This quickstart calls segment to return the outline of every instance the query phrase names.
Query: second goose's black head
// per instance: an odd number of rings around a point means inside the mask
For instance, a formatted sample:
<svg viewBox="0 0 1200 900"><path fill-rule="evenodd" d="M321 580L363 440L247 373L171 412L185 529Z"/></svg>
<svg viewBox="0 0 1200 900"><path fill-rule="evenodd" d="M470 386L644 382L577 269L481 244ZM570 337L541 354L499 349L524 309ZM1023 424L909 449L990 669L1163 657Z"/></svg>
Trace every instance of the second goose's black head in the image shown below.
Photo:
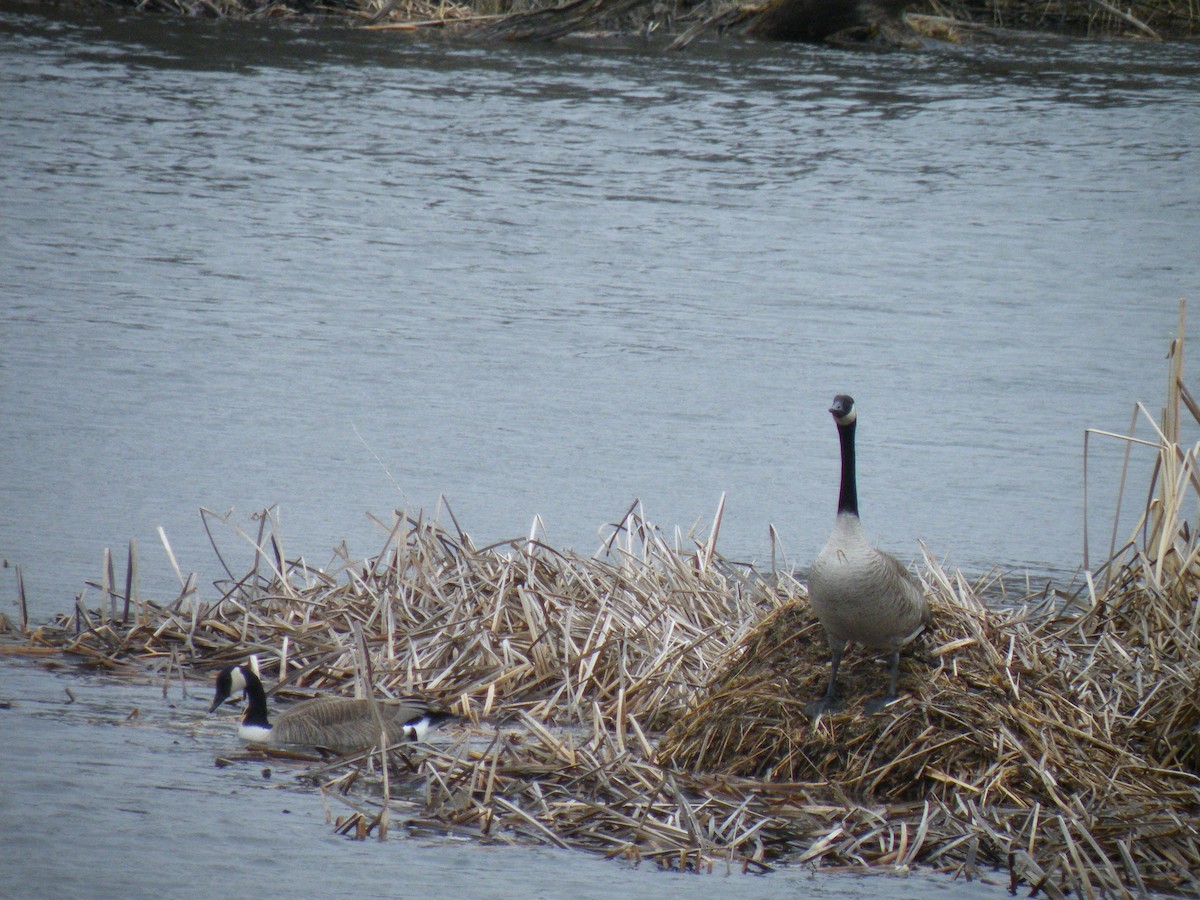
<svg viewBox="0 0 1200 900"><path fill-rule="evenodd" d="M213 712L223 703L246 689L247 681L244 669L240 666L227 666L218 673L215 684L215 696L209 711Z"/></svg>
<svg viewBox="0 0 1200 900"><path fill-rule="evenodd" d="M840 394L834 397L832 406L829 408L829 412L833 415L838 426L846 426L854 423L856 419L856 410L854 400L850 395Z"/></svg>

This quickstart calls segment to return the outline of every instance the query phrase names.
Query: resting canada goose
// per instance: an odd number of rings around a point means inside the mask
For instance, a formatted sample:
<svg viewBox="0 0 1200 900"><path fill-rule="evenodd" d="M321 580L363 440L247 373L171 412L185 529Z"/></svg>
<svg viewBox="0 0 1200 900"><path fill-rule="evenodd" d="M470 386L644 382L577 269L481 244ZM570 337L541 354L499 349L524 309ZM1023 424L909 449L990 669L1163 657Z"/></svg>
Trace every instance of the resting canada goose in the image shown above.
<svg viewBox="0 0 1200 900"><path fill-rule="evenodd" d="M366 749L378 743L380 731L369 700L334 697L322 697L301 702L280 713L274 725L269 722L266 694L260 678L249 665L236 665L224 668L217 674L215 696L209 711L213 712L225 701L240 691L245 695L247 706L238 730L239 737L248 742L266 744L271 747L296 746L325 749L342 755ZM422 739L430 729L451 716L418 699L375 701L390 743Z"/></svg>
<svg viewBox="0 0 1200 900"><path fill-rule="evenodd" d="M867 713L877 712L896 698L900 649L918 635L927 623L930 614L922 590L913 575L896 558L871 546L859 519L855 464L855 431L857 414L853 398L845 394L836 396L830 409L839 431L841 458L841 478L838 514L832 531L809 574L809 595L815 613L825 630L832 653L830 679L825 697L808 705L807 710L812 716L837 709L837 672L846 644L851 641L869 647L891 650L890 684L887 695L867 703Z"/></svg>

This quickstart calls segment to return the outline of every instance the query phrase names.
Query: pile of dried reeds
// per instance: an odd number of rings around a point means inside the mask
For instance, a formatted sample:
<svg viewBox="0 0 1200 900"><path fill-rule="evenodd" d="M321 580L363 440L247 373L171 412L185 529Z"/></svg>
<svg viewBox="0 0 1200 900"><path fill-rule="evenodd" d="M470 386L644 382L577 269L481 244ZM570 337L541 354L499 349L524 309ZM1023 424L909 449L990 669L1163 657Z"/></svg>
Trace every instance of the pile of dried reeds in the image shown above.
<svg viewBox="0 0 1200 900"><path fill-rule="evenodd" d="M896 847L906 845L913 859L922 859L965 841L973 858L1017 866L1017 852L1027 878L1034 862L1063 887L1118 892L1124 884L1170 889L1200 865L1200 782L1180 765L1190 743L1186 728L1200 717L1192 689L1190 719L1176 720L1175 743L1156 742L1138 731L1139 702L1160 691L1137 647L1111 633L1098 642L1065 640L1062 619L1032 615L1029 609L993 611L980 605L972 588L928 559L924 573L935 621L914 659L905 662L904 699L882 715L864 716L861 699L878 693L885 682L884 660L859 655L843 665L846 693L857 701L845 712L813 722L804 715L803 704L823 692L828 654L807 604L796 602L769 616L716 677L702 701L669 732L659 746L658 761L691 770L722 771L788 782L814 796L846 797L865 805L882 804L871 845L864 847L856 834L840 836L822 855L845 864L894 862ZM1187 703L1186 686L1175 682L1163 692Z"/></svg>
<svg viewBox="0 0 1200 900"><path fill-rule="evenodd" d="M829 33L821 23L836 4L799 0L592 0L308 0L116 0L139 11L252 20L312 20L341 21L368 28L408 31L433 28L446 29L477 39L550 41L578 34L673 35L672 49L683 49L703 33L718 34L750 22L749 34L819 40ZM916 14L909 23L924 34L955 40L1011 29L1037 30L1102 37L1184 37L1194 35L1200 25L1200 11L1194 3L1177 3L1172 0L1139 0L1121 5L1107 0L915 0L910 4L901 0L877 1L865 6L905 8ZM855 0L846 0L844 14L849 25L858 20ZM799 21L795 27L770 26L780 15Z"/></svg>
<svg viewBox="0 0 1200 900"><path fill-rule="evenodd" d="M471 716L526 712L539 719L588 724L598 715L658 728L687 707L696 687L706 682L716 660L775 599L768 586L747 567L732 566L714 553L719 513L709 541L685 553L644 520L636 503L616 527L602 554L592 557L557 551L532 537L477 550L465 533L401 514L390 526L382 553L362 563L342 558L341 571L320 570L286 557L272 516L261 516L258 536L242 535L257 547L253 570L222 585L223 597L210 604L197 599L191 578L176 602L162 606L122 597L107 555L101 609L90 612L82 602L64 624L75 635L67 649L96 661L171 656L208 670L255 652L283 683L338 690L345 687L355 670L354 629L362 627L379 688L386 693L421 693L441 697Z"/></svg>
<svg viewBox="0 0 1200 900"><path fill-rule="evenodd" d="M469 5L439 0L338 0L128 0L130 5L141 11L248 20L312 18L336 18L367 24L390 20L450 22L472 18L475 14Z"/></svg>
<svg viewBox="0 0 1200 900"><path fill-rule="evenodd" d="M1160 39L1195 35L1200 25L1200 10L1193 4L1176 3L1171 0L1137 0L1131 3L1116 3L1109 0L928 0L914 5L913 10L922 14L914 25L933 34L931 19L939 19L946 28L1015 29L1026 31L1043 31L1091 37L1123 37Z"/></svg>
<svg viewBox="0 0 1200 900"><path fill-rule="evenodd" d="M860 699L881 690L884 661L855 651L842 668L850 709L813 723L802 712L827 678L828 652L798 580L722 561L715 548L720 512L706 541L667 540L632 508L596 557L558 552L535 537L477 549L460 529L398 515L378 556L321 570L288 557L269 515L246 540L256 548L250 572L221 584L221 599L206 604L188 578L178 599L160 607L137 597L133 554L123 593L106 555L100 609L85 608L28 636L31 645L67 651L102 665L133 661L203 673L254 652L284 686L349 691L357 676L385 694L422 693L440 699L464 717L432 746L390 756L375 778L341 760L307 773L326 785L383 784L382 797L355 794L356 813L337 827L363 835L386 827L389 809L410 822L495 840L535 840L686 869L766 868L775 861L841 866L905 867L920 864L971 874L995 865L1049 893L1074 889L1091 895L1200 888L1200 800L1195 729L1200 720L1200 553L1189 518L1200 495L1199 448L1180 448L1180 409L1200 415L1182 382L1182 343L1173 346L1168 412L1150 445L1159 458L1153 488L1134 539L1064 607L1057 596L1001 611L984 606L983 590L927 556L920 572L935 612L935 623L903 664L903 699L880 716L864 716ZM392 800L387 778L407 777L423 796L420 809Z"/></svg>

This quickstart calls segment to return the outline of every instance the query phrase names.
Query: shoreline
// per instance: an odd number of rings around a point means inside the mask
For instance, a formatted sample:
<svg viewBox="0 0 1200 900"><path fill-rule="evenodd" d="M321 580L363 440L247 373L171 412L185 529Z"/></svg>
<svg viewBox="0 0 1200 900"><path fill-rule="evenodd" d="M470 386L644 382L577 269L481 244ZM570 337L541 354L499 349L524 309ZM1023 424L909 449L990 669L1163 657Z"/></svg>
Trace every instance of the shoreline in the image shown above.
<svg viewBox="0 0 1200 900"><path fill-rule="evenodd" d="M925 41L959 43L1020 40L1024 38L1050 36L1079 40L1184 41L1200 36L1200 17L1147 0L1139 0L1121 10L1106 0L1054 0L1040 5L1029 0L916 0L768 0L764 4L725 0L677 1L670 5L643 0L569 0L560 4L543 0L469 0L436 4L419 0L333 0L325 5L302 0L63 0L63 5L79 8L98 7L142 13L243 21L336 24L373 31L429 32L481 42L551 42L568 37L634 37L668 39L667 50L682 51L697 39L758 39L830 44L843 47L918 46Z"/></svg>

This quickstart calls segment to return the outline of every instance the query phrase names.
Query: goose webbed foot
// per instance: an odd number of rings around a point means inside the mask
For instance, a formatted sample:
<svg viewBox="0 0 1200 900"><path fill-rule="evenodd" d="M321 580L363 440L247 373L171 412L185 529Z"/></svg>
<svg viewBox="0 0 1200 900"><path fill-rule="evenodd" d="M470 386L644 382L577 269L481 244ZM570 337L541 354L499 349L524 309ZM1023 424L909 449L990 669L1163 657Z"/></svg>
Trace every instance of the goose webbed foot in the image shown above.
<svg viewBox="0 0 1200 900"><path fill-rule="evenodd" d="M866 715L874 715L880 713L899 699L898 690L898 676L900 653L898 648L892 651L890 658L889 677L889 686L886 694L880 697L873 698L864 703L864 711Z"/></svg>
<svg viewBox="0 0 1200 900"><path fill-rule="evenodd" d="M805 705L804 709L806 714L813 719L817 719L822 715L840 712L845 708L845 704L835 687L831 686L824 696Z"/></svg>
<svg viewBox="0 0 1200 900"><path fill-rule="evenodd" d="M867 715L875 715L886 710L890 706L899 700L899 695L891 694L869 699L864 704L864 713Z"/></svg>
<svg viewBox="0 0 1200 900"><path fill-rule="evenodd" d="M813 719L818 719L821 715L830 714L842 711L845 707L844 702L838 697L831 698L827 696L806 704L804 708L806 715Z"/></svg>

